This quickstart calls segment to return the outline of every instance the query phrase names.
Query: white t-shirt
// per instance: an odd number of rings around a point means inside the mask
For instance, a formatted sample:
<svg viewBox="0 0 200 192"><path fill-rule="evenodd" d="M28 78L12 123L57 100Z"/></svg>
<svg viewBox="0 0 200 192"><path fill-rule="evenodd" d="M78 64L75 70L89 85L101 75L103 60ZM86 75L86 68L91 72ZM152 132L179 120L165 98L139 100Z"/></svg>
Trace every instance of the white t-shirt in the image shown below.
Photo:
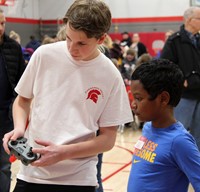
<svg viewBox="0 0 200 192"><path fill-rule="evenodd" d="M15 90L21 96L28 98L34 98L30 118L30 122L27 130L25 134L30 145L34 147L40 147L33 141L37 138L43 140L50 141L56 144L68 144L86 140L95 137L96 131L101 127L114 126L133 121L128 98L121 75L112 62L102 53L94 59L89 61L77 61L73 60L69 53L65 42L58 42L51 44L43 45L36 50L32 56L30 61ZM96 177L96 172L97 156L85 158L61 161L53 165L45 167L21 166L18 178L33 183L72 185L84 185L95 186L97 182Z"/></svg>

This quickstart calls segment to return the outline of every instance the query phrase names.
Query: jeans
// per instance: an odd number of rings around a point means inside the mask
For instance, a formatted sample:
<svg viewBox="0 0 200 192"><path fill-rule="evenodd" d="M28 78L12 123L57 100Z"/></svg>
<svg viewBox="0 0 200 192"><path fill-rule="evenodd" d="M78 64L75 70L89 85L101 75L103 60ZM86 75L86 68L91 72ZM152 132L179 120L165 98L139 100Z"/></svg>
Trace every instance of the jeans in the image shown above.
<svg viewBox="0 0 200 192"><path fill-rule="evenodd" d="M196 141L197 145L200 151L200 105L199 100L194 100L183 98L182 98L179 103L174 112L175 116L175 118L183 124L185 128L189 131Z"/></svg>
<svg viewBox="0 0 200 192"><path fill-rule="evenodd" d="M97 178L99 186L96 190L96 192L103 192L104 190L103 189L102 182L101 173L102 163L103 153L99 154L98 153L98 157L97 170Z"/></svg>
<svg viewBox="0 0 200 192"><path fill-rule="evenodd" d="M13 123L11 118L9 115L9 109L7 108L5 109L0 109L0 192L9 192L10 188L11 176L11 164L9 161L9 156L5 151L3 147L3 143L2 140L4 136L4 134L12 130L13 128Z"/></svg>

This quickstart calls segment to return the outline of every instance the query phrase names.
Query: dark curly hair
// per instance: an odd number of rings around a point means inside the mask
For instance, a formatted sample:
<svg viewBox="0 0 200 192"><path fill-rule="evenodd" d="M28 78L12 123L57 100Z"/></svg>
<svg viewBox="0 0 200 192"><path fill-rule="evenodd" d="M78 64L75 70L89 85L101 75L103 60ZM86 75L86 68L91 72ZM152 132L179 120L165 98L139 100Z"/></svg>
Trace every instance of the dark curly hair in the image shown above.
<svg viewBox="0 0 200 192"><path fill-rule="evenodd" d="M131 79L134 80L139 80L143 85L144 89L148 92L150 96L149 100L154 100L161 92L166 91L168 92L170 96L170 100L168 104L174 107L179 103L182 93L183 89L184 77L182 72L178 66L172 62L168 60L164 59L155 59L148 62L146 62L137 67L133 73Z"/></svg>

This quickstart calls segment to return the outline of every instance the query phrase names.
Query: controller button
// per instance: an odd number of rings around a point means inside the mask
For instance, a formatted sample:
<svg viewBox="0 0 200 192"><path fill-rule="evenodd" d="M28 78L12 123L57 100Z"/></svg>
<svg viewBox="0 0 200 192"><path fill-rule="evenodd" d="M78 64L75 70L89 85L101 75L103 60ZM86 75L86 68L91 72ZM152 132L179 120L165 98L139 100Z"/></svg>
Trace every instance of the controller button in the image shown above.
<svg viewBox="0 0 200 192"><path fill-rule="evenodd" d="M34 156L33 152L28 152L27 155L29 157L33 157Z"/></svg>
<svg viewBox="0 0 200 192"><path fill-rule="evenodd" d="M19 143L16 141L11 141L11 145L17 145Z"/></svg>

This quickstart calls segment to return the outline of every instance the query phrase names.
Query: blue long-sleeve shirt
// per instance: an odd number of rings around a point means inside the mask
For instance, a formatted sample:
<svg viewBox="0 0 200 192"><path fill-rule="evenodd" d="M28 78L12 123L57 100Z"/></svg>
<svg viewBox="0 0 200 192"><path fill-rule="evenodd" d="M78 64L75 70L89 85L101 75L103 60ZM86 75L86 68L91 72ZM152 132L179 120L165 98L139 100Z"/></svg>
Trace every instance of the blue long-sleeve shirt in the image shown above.
<svg viewBox="0 0 200 192"><path fill-rule="evenodd" d="M200 153L193 138L187 131L180 122L178 122L166 128L154 128L150 122L145 124L143 129L143 133L141 137L135 146L132 164L132 168L130 174L128 185L128 192L152 192L188 192L189 181L191 183L196 192L200 192Z"/></svg>

